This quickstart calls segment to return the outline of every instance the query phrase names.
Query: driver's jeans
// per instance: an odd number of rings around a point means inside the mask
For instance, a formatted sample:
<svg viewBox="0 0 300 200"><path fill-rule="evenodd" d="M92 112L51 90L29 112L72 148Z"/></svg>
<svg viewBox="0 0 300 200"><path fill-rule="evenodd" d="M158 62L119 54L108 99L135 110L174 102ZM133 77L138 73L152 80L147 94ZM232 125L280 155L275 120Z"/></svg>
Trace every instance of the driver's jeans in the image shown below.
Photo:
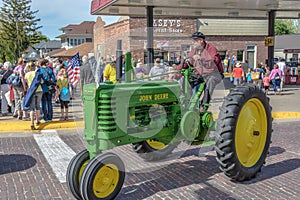
<svg viewBox="0 0 300 200"><path fill-rule="evenodd" d="M222 78L219 72L213 72L215 73L208 74L204 74L202 75L204 79L205 83L205 86L204 93L203 97L201 101L201 105L202 107L206 104L210 104L209 103L213 94L213 92L217 84L219 84L222 80ZM198 85L198 87L195 91L195 93L196 93L199 87ZM196 88L197 86L193 87ZM194 89L193 92L194 94Z"/></svg>

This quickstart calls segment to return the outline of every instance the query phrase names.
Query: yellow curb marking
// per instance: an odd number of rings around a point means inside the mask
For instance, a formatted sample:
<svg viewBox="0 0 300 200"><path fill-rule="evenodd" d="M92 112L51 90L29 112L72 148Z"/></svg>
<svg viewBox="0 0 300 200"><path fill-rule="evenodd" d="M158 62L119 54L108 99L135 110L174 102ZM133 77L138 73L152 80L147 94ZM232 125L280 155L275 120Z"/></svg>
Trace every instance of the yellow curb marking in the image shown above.
<svg viewBox="0 0 300 200"><path fill-rule="evenodd" d="M30 127L31 122L29 121L22 122L18 121L2 122L0 122L0 132L33 132L37 133L41 131L42 130L55 130L60 129L65 130L69 129L84 128L84 122L82 121L73 121L69 120L71 121L53 121L49 123L41 123L40 126L36 126L37 130L31 130ZM275 119L300 119L300 112L272 112L272 117ZM218 114L214 114L213 117L215 121L218 117Z"/></svg>

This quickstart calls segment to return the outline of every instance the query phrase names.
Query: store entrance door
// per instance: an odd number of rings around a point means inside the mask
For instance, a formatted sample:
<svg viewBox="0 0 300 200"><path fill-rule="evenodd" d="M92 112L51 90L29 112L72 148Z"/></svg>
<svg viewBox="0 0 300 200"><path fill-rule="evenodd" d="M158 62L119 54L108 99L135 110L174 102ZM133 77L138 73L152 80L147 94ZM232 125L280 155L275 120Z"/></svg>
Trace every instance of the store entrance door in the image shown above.
<svg viewBox="0 0 300 200"><path fill-rule="evenodd" d="M247 45L246 59L248 60L248 64L254 68L256 68L256 46L254 45L249 45L248 47Z"/></svg>

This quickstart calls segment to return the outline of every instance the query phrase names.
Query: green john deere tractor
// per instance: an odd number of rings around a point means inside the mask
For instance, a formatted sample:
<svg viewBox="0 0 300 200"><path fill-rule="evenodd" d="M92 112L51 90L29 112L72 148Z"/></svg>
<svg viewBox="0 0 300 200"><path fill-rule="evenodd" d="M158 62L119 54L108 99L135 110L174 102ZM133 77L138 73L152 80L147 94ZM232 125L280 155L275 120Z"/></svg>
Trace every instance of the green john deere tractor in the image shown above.
<svg viewBox="0 0 300 200"><path fill-rule="evenodd" d="M96 89L95 84L86 85L83 92L84 110L84 138L87 145L87 149L77 154L71 161L67 170L67 181L69 189L75 198L88 200L101 199L114 199L122 188L125 176L125 169L124 164L117 154L102 152L116 147L129 144L138 155L147 161L159 160L168 157L180 142L185 141L192 145L201 145L211 130L216 130L215 147L219 166L226 176L236 181L242 181L251 179L260 171L266 159L271 139L272 125L271 108L269 104L269 100L264 93L257 86L244 86L233 88L225 98L220 110L217 122L213 121L213 114L207 110L208 104L204 113L199 111L199 100L206 85L202 82L198 91L192 98L187 95L189 78L193 73L193 69L190 65L187 69L183 69L176 72L184 75L184 94L181 87L177 82L155 81L132 81L127 78L122 82L115 84L108 82L101 84ZM130 54L127 54L126 66L130 66Z"/></svg>

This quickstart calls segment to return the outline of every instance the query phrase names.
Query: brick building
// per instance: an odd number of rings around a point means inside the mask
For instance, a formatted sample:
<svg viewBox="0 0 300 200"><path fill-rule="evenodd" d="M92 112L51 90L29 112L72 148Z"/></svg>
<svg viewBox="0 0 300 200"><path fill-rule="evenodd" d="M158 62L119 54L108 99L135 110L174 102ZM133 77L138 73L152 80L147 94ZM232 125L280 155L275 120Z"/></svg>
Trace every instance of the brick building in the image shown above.
<svg viewBox="0 0 300 200"><path fill-rule="evenodd" d="M204 19L184 18L180 17L174 18L161 18L154 18L154 57L159 57L165 60L172 61L179 56L185 56L190 50L193 42L190 38L191 34L198 29L206 34L208 42L213 43L219 50L222 57L236 55L239 61L243 62L247 59L252 66L265 61L267 57L267 48L264 43L268 30L267 20L240 20ZM134 57L138 58L146 62L147 60L147 31L146 18L138 17L121 17L118 22L109 25L105 25L100 16L98 17L94 27L94 49L96 57L116 55L117 40L122 40L122 47L123 53L130 51Z"/></svg>
<svg viewBox="0 0 300 200"><path fill-rule="evenodd" d="M60 38L62 48L69 49L77 46L87 42L93 42L93 38L94 34L93 33L93 29L95 22L93 21L85 21L79 24L70 24L65 27L61 28L62 34L56 37L56 38Z"/></svg>

